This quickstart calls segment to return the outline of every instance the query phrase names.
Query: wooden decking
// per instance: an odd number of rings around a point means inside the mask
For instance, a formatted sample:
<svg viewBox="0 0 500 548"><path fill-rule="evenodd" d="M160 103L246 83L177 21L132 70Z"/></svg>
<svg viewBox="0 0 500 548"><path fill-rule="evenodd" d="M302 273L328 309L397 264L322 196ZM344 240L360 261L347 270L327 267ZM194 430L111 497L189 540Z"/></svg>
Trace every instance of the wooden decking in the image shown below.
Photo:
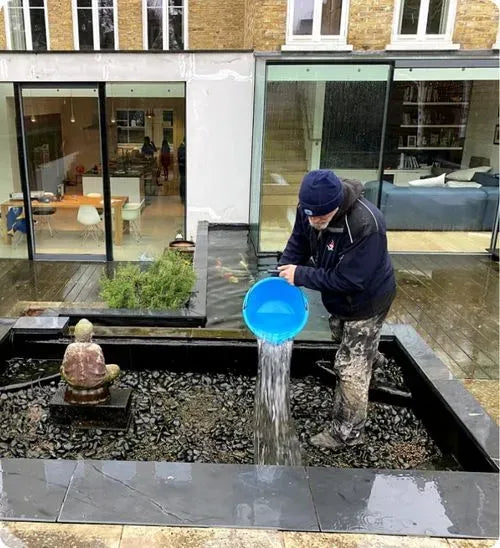
<svg viewBox="0 0 500 548"><path fill-rule="evenodd" d="M394 255L393 259L398 283L398 294L387 321L412 324L458 378L467 379L499 379L499 347L498 264L482 256L432 255ZM94 303L99 300L99 278L107 267L103 264L81 263L32 262L25 260L0 260L0 317L19 315L19 302L33 301L44 303ZM207 293L210 300L210 285Z"/></svg>

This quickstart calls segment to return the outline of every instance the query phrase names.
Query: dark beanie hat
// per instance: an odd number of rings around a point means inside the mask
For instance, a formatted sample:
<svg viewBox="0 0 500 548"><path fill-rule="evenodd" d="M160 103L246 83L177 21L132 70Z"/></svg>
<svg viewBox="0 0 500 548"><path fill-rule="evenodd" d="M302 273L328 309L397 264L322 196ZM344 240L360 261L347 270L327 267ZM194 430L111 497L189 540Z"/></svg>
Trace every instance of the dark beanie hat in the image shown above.
<svg viewBox="0 0 500 548"><path fill-rule="evenodd" d="M314 170L307 173L302 182L299 193L299 202L305 214L309 216L321 216L331 212L342 204L344 195L342 182L331 170Z"/></svg>

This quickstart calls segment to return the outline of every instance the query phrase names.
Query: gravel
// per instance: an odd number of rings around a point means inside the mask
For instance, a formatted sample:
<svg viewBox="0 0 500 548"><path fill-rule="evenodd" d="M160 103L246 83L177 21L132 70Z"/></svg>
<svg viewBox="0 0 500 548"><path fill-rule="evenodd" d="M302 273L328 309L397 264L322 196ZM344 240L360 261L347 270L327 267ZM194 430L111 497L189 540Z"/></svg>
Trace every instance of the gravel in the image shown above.
<svg viewBox="0 0 500 548"><path fill-rule="evenodd" d="M15 457L82 459L159 460L192 462L253 463L253 414L255 378L233 373L182 373L149 370L145 371L124 371L115 386L133 388L133 418L127 433L96 430L80 430L54 424L49 417L48 404L57 388L57 382L5 394L0 399L0 457ZM384 404L370 403L366 428L366 442L361 446L337 453L314 447L309 442L310 437L329 425L334 389L321 383L315 376L292 379L291 387L292 412L301 445L304 465L319 466L397 468L454 468L443 457L423 426L411 410ZM396 364L390 361L384 374L394 387L404 388L401 372Z"/></svg>

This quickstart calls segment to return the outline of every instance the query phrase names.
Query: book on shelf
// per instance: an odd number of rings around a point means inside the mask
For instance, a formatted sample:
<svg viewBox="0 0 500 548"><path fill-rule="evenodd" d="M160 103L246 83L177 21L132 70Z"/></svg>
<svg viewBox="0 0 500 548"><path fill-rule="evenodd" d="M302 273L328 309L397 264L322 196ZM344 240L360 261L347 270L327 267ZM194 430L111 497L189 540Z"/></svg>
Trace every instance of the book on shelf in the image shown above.
<svg viewBox="0 0 500 548"><path fill-rule="evenodd" d="M397 169L419 169L419 164L415 156L406 154L401 152L398 167Z"/></svg>

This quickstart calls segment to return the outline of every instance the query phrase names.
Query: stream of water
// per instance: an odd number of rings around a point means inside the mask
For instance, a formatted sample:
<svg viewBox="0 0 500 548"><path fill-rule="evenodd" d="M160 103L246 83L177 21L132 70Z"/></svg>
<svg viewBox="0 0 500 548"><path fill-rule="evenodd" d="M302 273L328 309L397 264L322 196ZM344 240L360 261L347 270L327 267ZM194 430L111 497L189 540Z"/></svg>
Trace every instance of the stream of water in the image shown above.
<svg viewBox="0 0 500 548"><path fill-rule="evenodd" d="M271 465L301 465L300 445L295 430L290 407L290 367L293 341L288 341L282 344L276 345L258 339L258 351L259 359L255 401L255 463Z"/></svg>

